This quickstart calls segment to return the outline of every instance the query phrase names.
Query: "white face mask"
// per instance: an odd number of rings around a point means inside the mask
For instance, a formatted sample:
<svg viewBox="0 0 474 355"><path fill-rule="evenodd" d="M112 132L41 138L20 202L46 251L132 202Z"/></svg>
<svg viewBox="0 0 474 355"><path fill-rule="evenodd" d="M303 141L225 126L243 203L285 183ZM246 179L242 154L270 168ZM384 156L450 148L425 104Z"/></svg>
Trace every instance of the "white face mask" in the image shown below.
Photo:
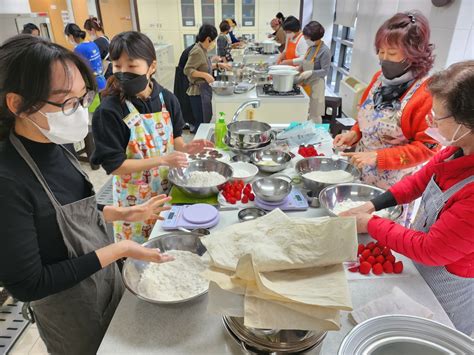
<svg viewBox="0 0 474 355"><path fill-rule="evenodd" d="M294 38L294 34L292 33L286 33L286 37L288 40L292 40Z"/></svg>
<svg viewBox="0 0 474 355"><path fill-rule="evenodd" d="M426 134L437 141L443 146L451 146L466 136L471 132L469 131L468 131L459 137L455 139L455 138L459 131L462 126L463 125L459 124L451 139L451 140L446 139L445 137L440 134L438 128L433 127L429 127L425 132Z"/></svg>
<svg viewBox="0 0 474 355"><path fill-rule="evenodd" d="M310 40L311 39L305 39L306 42L309 47L314 46L315 44L315 42Z"/></svg>
<svg viewBox="0 0 474 355"><path fill-rule="evenodd" d="M96 40L98 38L97 35L91 34L89 36L92 41Z"/></svg>
<svg viewBox="0 0 474 355"><path fill-rule="evenodd" d="M49 127L49 131L40 127L30 119L31 122L39 129L41 133L53 143L60 144L76 143L82 141L88 133L89 115L88 110L80 105L72 115L66 115L61 111L44 113L39 111L42 115L46 117Z"/></svg>

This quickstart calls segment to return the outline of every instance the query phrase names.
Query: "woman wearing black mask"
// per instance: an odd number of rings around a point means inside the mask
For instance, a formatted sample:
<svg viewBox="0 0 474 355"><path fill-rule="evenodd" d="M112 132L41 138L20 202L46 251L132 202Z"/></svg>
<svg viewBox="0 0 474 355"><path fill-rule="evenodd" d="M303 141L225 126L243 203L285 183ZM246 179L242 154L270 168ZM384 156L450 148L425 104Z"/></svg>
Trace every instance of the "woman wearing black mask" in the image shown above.
<svg viewBox="0 0 474 355"><path fill-rule="evenodd" d="M156 69L156 56L153 44L147 36L138 32L130 31L117 34L111 42L109 49L114 74L108 81L107 86L102 95L103 99L93 118L93 132L96 145L96 150L93 156L93 162L103 167L107 173L114 175L114 187L113 192L114 204L118 206L130 206L142 204L162 192L168 193L167 167L183 167L187 165L186 153L194 154L213 144L204 140L196 140L186 144L181 136L184 122L178 100L173 94L158 84L152 77ZM133 223L115 222L114 227L115 240L132 239L141 243L147 240L156 219L151 219L143 222Z"/></svg>
<svg viewBox="0 0 474 355"><path fill-rule="evenodd" d="M356 153L346 153L354 164L362 170L362 181L387 189L405 176L413 173L435 154L438 148L437 142L424 132L428 128L425 118L430 112L432 105L432 97L426 89L426 80L433 63L432 45L429 43L430 31L427 19L419 11L410 13L398 13L384 23L376 33L375 44L381 67L381 72L376 73L361 99L356 125L348 132L335 137L335 146L341 148L356 145Z"/></svg>

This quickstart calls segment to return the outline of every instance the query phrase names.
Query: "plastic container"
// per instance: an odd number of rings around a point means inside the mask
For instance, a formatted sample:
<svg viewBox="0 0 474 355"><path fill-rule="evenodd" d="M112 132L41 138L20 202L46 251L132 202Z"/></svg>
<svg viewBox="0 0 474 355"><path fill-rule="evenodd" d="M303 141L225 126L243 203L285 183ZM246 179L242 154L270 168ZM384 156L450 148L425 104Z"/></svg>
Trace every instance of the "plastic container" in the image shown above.
<svg viewBox="0 0 474 355"><path fill-rule="evenodd" d="M224 118L225 114L223 112L219 112L219 117L216 121L215 126L215 144L216 148L218 148L222 149L226 148L225 139L227 132L227 126Z"/></svg>

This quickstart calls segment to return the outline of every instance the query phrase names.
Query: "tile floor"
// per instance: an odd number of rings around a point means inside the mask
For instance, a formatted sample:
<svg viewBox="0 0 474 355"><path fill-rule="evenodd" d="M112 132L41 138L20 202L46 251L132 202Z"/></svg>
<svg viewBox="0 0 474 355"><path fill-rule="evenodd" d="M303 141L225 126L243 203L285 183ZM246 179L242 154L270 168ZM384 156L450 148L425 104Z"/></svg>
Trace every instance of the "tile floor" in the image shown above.
<svg viewBox="0 0 474 355"><path fill-rule="evenodd" d="M8 355L47 355L48 353L45 345L39 335L36 324L30 324L25 330ZM92 170L89 164L81 162L81 165L90 178L96 192L102 187L104 183L108 181L110 177L105 172L102 168L96 170ZM193 136L186 131L184 131L183 136L186 142L192 140Z"/></svg>

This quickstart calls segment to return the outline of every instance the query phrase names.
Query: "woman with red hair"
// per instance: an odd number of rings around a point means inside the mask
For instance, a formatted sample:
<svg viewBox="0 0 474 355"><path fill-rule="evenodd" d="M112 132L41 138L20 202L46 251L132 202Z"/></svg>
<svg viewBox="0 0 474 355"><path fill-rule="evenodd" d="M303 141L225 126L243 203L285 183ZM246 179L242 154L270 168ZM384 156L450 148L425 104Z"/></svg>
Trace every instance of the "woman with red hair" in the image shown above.
<svg viewBox="0 0 474 355"><path fill-rule="evenodd" d="M356 166L362 170L361 180L384 189L388 188L406 176L413 173L435 154L439 146L436 141L424 133L427 128L425 117L432 109L432 99L426 88L426 80L434 61L432 46L429 41L430 33L428 21L420 12L398 13L384 23L377 32L375 40L375 48L380 61L381 70L375 74L361 99L356 123L351 131L336 136L334 146L341 148L347 148L356 145L356 153L345 153Z"/></svg>

